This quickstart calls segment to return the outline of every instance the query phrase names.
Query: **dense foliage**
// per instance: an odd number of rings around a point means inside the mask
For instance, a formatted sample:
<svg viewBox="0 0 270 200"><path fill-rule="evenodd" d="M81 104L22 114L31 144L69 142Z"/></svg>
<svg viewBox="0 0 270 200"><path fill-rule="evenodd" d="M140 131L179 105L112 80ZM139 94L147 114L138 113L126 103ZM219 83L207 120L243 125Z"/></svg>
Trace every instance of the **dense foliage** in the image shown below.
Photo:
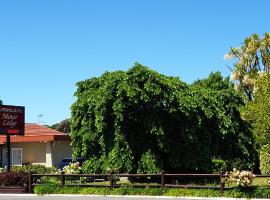
<svg viewBox="0 0 270 200"><path fill-rule="evenodd" d="M260 146L267 144L269 144L270 138L270 101L269 102L270 96L270 76L269 74L265 74L259 79L255 82L256 86L256 91L254 95L254 100L250 102L247 103L246 107L243 111L243 115L246 120L252 125L252 130L257 142L257 145Z"/></svg>
<svg viewBox="0 0 270 200"><path fill-rule="evenodd" d="M39 185L34 187L35 193L40 195L49 194L79 194L84 195L88 194L101 195L141 195L164 196L176 196L181 197L185 196L190 197L221 197L219 189L197 189L175 188L171 188L163 190L159 188L137 188L125 187L115 188L111 191L109 188L87 187L62 187L58 185ZM246 188L237 188L226 190L224 192L224 197L239 198L270 198L270 189L261 187L248 187Z"/></svg>
<svg viewBox="0 0 270 200"><path fill-rule="evenodd" d="M255 86L254 99L246 104L245 109L244 108L242 114L247 122L249 122L252 127L252 132L256 142L256 147L260 155L260 169L263 174L270 174L270 169L269 164L270 164L268 156L270 152L269 150L270 140L270 100L269 102L270 96L270 75L266 73L260 76L260 78L255 81Z"/></svg>
<svg viewBox="0 0 270 200"><path fill-rule="evenodd" d="M260 169L262 174L268 174L269 176L270 172L270 144L265 144L267 145L263 145L260 150Z"/></svg>
<svg viewBox="0 0 270 200"><path fill-rule="evenodd" d="M50 128L58 131L64 133L70 133L71 129L70 128L70 120L68 119L66 119L58 123L54 124L50 126L47 126Z"/></svg>
<svg viewBox="0 0 270 200"><path fill-rule="evenodd" d="M25 186L29 185L29 177L28 173L24 172L3 172L1 173L0 174L0 185L3 186Z"/></svg>
<svg viewBox="0 0 270 200"><path fill-rule="evenodd" d="M21 166L12 166L11 171L14 172L31 172L35 174L46 174L55 173L57 171L55 167L47 167L43 165L25 165Z"/></svg>
<svg viewBox="0 0 270 200"><path fill-rule="evenodd" d="M106 172L110 170L125 172L157 172L163 169L169 171L210 172L212 164L212 159L224 159L229 165L240 164L237 168L246 167L251 168L254 161L254 154L251 135L239 112L239 106L243 105L243 100L235 91L228 79L223 79L220 73L213 73L207 79L197 81L193 84L189 85L181 81L176 77L168 77L151 70L137 63L127 71L106 72L101 76L82 81L77 84L76 101L72 106L71 133L74 157L84 157L88 160L86 169L92 172Z"/></svg>

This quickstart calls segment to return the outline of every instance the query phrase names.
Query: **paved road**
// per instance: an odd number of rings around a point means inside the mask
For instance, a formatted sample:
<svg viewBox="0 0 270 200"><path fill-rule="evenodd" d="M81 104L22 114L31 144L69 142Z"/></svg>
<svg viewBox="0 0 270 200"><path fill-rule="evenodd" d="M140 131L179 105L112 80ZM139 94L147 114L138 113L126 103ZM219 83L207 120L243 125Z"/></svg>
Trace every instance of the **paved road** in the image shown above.
<svg viewBox="0 0 270 200"><path fill-rule="evenodd" d="M119 197L103 196L77 196L73 195L67 196L44 196L24 195L0 195L0 200L188 200L188 198L177 198L171 197L173 198L159 197L133 197ZM192 198L192 200L198 200L202 199L207 200L212 200L209 198ZM212 198L213 199L216 200L218 199L216 198Z"/></svg>

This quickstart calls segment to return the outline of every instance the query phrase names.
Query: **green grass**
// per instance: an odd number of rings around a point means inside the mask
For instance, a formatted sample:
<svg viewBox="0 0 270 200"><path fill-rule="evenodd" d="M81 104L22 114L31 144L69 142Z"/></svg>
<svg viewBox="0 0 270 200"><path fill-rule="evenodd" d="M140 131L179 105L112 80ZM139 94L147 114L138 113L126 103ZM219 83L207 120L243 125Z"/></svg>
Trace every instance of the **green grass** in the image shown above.
<svg viewBox="0 0 270 200"><path fill-rule="evenodd" d="M269 179L270 178L266 178L256 177L253 182L252 185L257 186L270 186L268 183Z"/></svg>
<svg viewBox="0 0 270 200"><path fill-rule="evenodd" d="M87 195L85 194L106 195L141 195L164 196L179 196L202 197L220 197L220 191L211 189L175 189L177 188L161 190L160 188L151 188L147 187L143 188L134 188L126 186L126 187L115 188L111 190L108 188L83 187L69 187L67 186L62 188L58 185L42 185L34 187L34 193L41 195L48 194L82 194ZM258 187L250 187L246 188L235 188L224 191L224 197L243 198L270 198L270 189Z"/></svg>

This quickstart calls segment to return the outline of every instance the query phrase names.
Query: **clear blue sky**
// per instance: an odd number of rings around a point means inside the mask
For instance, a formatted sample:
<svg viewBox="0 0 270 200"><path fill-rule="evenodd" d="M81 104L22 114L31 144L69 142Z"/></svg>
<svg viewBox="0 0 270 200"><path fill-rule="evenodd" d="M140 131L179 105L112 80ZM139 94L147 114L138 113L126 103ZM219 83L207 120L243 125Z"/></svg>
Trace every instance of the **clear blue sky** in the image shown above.
<svg viewBox="0 0 270 200"><path fill-rule="evenodd" d="M74 96L76 82L95 76L99 76L106 71L127 70L137 61L167 75L179 76L182 80L190 83L196 79L205 77L212 71L221 71L224 75L228 75L229 71L226 67L223 57L230 47L241 45L243 39L253 33L262 33L269 31L270 23L270 0L228 0L224 1L210 0L138 0L134 1L128 0L62 0L0 0L0 97L5 104L16 105L22 105L26 107L26 122L38 122L37 116L42 113L44 122L49 125L70 117L70 106L75 100Z"/></svg>

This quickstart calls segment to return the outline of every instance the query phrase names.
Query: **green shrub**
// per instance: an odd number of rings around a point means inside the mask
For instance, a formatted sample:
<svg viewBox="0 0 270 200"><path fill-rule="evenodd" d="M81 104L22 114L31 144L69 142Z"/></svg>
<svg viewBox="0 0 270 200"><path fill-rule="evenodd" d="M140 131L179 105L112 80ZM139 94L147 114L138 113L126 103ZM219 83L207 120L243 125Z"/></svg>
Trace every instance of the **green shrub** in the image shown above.
<svg viewBox="0 0 270 200"><path fill-rule="evenodd" d="M141 158L138 163L138 168L137 173L160 173L161 169L157 166L156 160L157 160L155 156L151 151L152 150L148 150L148 151L144 153L141 157Z"/></svg>
<svg viewBox="0 0 270 200"><path fill-rule="evenodd" d="M89 174L94 173L101 173L100 169L99 171L100 167L100 164L98 159L96 158L91 158L87 160L83 163L82 168L83 173Z"/></svg>
<svg viewBox="0 0 270 200"><path fill-rule="evenodd" d="M204 197L218 197L220 196L220 192L219 190L201 189L167 189L164 194L166 196L187 196Z"/></svg>
<svg viewBox="0 0 270 200"><path fill-rule="evenodd" d="M241 198L270 198L270 189L266 188L254 187L247 187L245 188L237 188L230 190L225 190L224 193L224 197Z"/></svg>
<svg viewBox="0 0 270 200"><path fill-rule="evenodd" d="M26 165L22 166L12 166L11 171L16 172L32 172L36 174L46 174L55 173L57 171L55 167L46 167L43 165Z"/></svg>
<svg viewBox="0 0 270 200"><path fill-rule="evenodd" d="M86 188L80 187L65 187L61 188L59 185L55 185L50 185L35 186L34 191L35 193L40 195L47 194L82 194L87 195L85 194L106 195L145 195L162 196L160 195L169 196L173 196L208 197L220 197L220 193L219 189L182 189L184 188L179 189L173 188L161 190L160 188L138 188L126 187L114 188L112 191L108 188L100 188L90 187ZM248 187L244 188L237 188L226 190L224 192L224 197L241 198L270 198L270 189L266 188L254 187Z"/></svg>
<svg viewBox="0 0 270 200"><path fill-rule="evenodd" d="M110 194L110 189L108 188L96 188L91 187L87 188L81 188L79 189L79 193L85 195L89 194L100 195L105 195Z"/></svg>
<svg viewBox="0 0 270 200"><path fill-rule="evenodd" d="M234 159L227 161L227 168L231 170L231 169L235 168L239 170L252 170L254 166L252 162L247 162L244 160L239 158L235 158L237 159Z"/></svg>
<svg viewBox="0 0 270 200"><path fill-rule="evenodd" d="M262 147L260 151L260 169L262 174L270 174L270 145L268 144L263 146Z"/></svg>
<svg viewBox="0 0 270 200"><path fill-rule="evenodd" d="M64 187L59 190L59 194L80 194L80 192L82 188L78 187Z"/></svg>
<svg viewBox="0 0 270 200"><path fill-rule="evenodd" d="M226 172L228 167L227 166L226 162L224 160L220 159L212 159L212 173L222 173Z"/></svg>
<svg viewBox="0 0 270 200"><path fill-rule="evenodd" d="M59 185L53 184L48 184L44 185L39 185L34 187L34 193L37 194L41 195L48 194L59 194L61 190L61 187Z"/></svg>

